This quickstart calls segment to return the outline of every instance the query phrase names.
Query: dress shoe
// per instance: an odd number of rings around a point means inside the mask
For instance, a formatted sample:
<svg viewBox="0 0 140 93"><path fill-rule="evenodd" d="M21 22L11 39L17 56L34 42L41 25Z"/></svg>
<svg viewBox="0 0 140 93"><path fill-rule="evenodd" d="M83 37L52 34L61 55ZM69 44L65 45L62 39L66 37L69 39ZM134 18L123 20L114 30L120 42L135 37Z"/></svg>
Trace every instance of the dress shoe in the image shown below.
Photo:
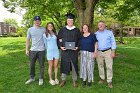
<svg viewBox="0 0 140 93"><path fill-rule="evenodd" d="M109 84L108 82L108 87L111 88L113 88L112 82L110 82Z"/></svg>
<svg viewBox="0 0 140 93"><path fill-rule="evenodd" d="M63 79L60 84L60 87L63 87L66 83L65 79L64 81Z"/></svg>
<svg viewBox="0 0 140 93"><path fill-rule="evenodd" d="M78 87L78 85L76 81L73 81L73 85L74 87Z"/></svg>
<svg viewBox="0 0 140 93"><path fill-rule="evenodd" d="M106 80L100 79L98 83L99 84L103 84L105 81Z"/></svg>

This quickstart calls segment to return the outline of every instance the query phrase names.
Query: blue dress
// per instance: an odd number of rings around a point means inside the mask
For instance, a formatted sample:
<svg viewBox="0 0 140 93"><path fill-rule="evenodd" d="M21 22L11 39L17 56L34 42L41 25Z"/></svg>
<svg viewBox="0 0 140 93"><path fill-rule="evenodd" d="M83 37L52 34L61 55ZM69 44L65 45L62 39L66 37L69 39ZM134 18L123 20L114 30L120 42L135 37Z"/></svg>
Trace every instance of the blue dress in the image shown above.
<svg viewBox="0 0 140 93"><path fill-rule="evenodd" d="M57 37L54 35L50 36L50 35L49 33L47 38L45 33L44 32L43 36L45 47L47 51L46 58L47 56L47 60L59 59L59 51L57 43Z"/></svg>

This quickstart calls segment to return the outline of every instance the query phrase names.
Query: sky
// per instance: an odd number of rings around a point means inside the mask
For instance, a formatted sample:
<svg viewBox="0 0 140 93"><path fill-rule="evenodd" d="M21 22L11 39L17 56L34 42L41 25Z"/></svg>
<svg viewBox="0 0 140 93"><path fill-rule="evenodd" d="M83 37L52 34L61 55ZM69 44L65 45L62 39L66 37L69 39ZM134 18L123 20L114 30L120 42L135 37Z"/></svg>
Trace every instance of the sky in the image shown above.
<svg viewBox="0 0 140 93"><path fill-rule="evenodd" d="M3 7L3 2L0 0L0 22L3 22L4 18L12 18L17 20L19 26L22 25L21 23L22 20L23 18L21 13L20 15L15 13L11 13L8 11L7 10L7 9Z"/></svg>

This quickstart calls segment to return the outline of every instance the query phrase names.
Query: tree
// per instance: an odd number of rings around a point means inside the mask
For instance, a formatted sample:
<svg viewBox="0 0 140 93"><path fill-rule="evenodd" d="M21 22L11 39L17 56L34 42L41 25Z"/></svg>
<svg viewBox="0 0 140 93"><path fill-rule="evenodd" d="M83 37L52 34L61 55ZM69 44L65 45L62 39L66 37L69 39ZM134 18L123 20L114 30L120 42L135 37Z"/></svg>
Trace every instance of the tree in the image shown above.
<svg viewBox="0 0 140 93"><path fill-rule="evenodd" d="M43 21L50 20L48 21L53 21L58 28L61 28L65 23L65 14L68 12L74 12L75 10L73 6L72 1L64 0L13 0L11 1L7 0L3 0L4 2L4 6L10 10L12 9L10 8L14 6L12 5L15 5L19 7L19 6L27 10L26 11L26 12L24 16L24 21L23 23L28 27L30 27L33 23L33 17L36 15L40 15L43 20ZM13 10L11 11L15 12L15 10Z"/></svg>
<svg viewBox="0 0 140 93"><path fill-rule="evenodd" d="M65 21L65 17L64 15L68 12L72 12L77 15L79 22L80 28L81 28L83 24L88 24L93 31L93 28L94 12L95 7L99 0L69 0L12 0L12 3L14 3L16 2L16 4L11 4L11 2L8 0L4 0L5 4L5 5L8 9L10 6L11 5L17 5L21 7L26 8L26 15L25 13L24 18L27 22L24 23L26 24L30 23L31 25L32 20L29 20L35 15L39 14L45 20L49 18L49 19L51 18L59 28L63 25L64 25ZM111 1L109 0L103 0L106 2ZM10 5L9 4L8 2L10 2ZM74 7L75 5L75 9ZM12 11L14 11L13 9ZM77 14L76 12L77 10Z"/></svg>
<svg viewBox="0 0 140 93"><path fill-rule="evenodd" d="M25 37L27 33L26 31L29 30L27 28L23 27L18 27L17 30L17 35L21 37Z"/></svg>
<svg viewBox="0 0 140 93"><path fill-rule="evenodd" d="M95 13L96 13L96 15L95 16L96 16L96 20L97 20L97 17L99 19L98 17L100 17L100 19L102 19L108 22L107 23L109 23L108 25L110 25L113 24L113 22L118 24L118 25L115 25L115 28L116 26L119 27L119 31L121 32L119 34L120 34L120 41L118 42L123 43L123 35L124 35L123 28L124 26L136 26L139 23L139 20L138 19L139 19L139 14L140 13L138 8L139 8L138 6L140 6L140 3L139 2L140 2L140 0L134 0L132 1L132 0L118 0L118 1L115 1L115 0L114 1L113 0L110 0L111 2L110 3L107 2L107 3L103 3L103 1L102 2L100 2L97 4L97 8L96 8L97 9ZM96 16L97 14L99 14L99 16ZM108 4L107 3L108 3ZM110 22L110 23L109 22Z"/></svg>
<svg viewBox="0 0 140 93"><path fill-rule="evenodd" d="M18 25L18 21L17 23L16 19L8 18L3 20L5 21L4 22L8 23L12 26L16 27L17 29Z"/></svg>
<svg viewBox="0 0 140 93"><path fill-rule="evenodd" d="M89 27L92 31L93 29L93 18L94 14L93 16L94 12L94 9L99 0L73 0L75 8L76 8L79 21L80 25L80 28L82 28L83 24L85 24L89 25Z"/></svg>
<svg viewBox="0 0 140 93"><path fill-rule="evenodd" d="M45 22L52 21L53 21L58 28L62 27L65 23L65 15L67 12L71 12L75 14L77 14L80 30L83 24L88 24L92 32L93 30L93 23L96 23L98 18L98 20L105 19L109 19L109 20L114 22L114 20L117 21L122 24L126 24L124 23L130 18L134 11L134 10L137 11L137 14L140 14L139 5L140 7L140 0L3 0L5 8L6 7L10 11L15 13L16 7L21 7L25 9L26 9L26 13L24 16L24 24L29 27L32 23L33 21L33 17L36 15L40 15L43 20L43 25ZM96 15L96 20L94 21L95 18L94 18ZM77 23L77 19L76 22L74 23ZM111 9L111 13L110 11Z"/></svg>
<svg viewBox="0 0 140 93"><path fill-rule="evenodd" d="M124 44L123 43L123 28L127 21L136 13L133 12L137 10L138 11L139 11L138 6L139 4L140 6L139 0L132 0L134 1L130 0L126 0L122 1L118 2L120 3L116 3L116 11L118 11L114 13L112 17L113 17L121 24L120 27L120 43Z"/></svg>
<svg viewBox="0 0 140 93"><path fill-rule="evenodd" d="M103 16L103 11L104 13L103 9L107 9L110 4L113 4L117 1L115 0L73 0L75 8L76 8L79 21L80 25L80 29L84 23L85 24L89 25L89 26L92 32L93 30L94 16L94 12L99 10L100 9L102 10L100 12Z"/></svg>

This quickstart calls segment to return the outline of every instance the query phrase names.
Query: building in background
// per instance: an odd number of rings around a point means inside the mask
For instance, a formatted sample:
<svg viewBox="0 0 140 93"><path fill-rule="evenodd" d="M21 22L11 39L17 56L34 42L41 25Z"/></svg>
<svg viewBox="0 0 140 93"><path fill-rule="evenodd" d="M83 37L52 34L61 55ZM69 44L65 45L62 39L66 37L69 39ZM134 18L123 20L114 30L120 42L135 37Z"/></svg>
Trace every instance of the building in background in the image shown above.
<svg viewBox="0 0 140 93"><path fill-rule="evenodd" d="M115 36L115 37L119 37L121 33L121 30L122 28L122 32L124 37L128 37L133 36L131 37L135 36L134 37L136 36L139 37L140 35L140 27L128 26L123 26L125 27L121 28L121 25L116 23L114 23L108 28L111 30L112 30Z"/></svg>
<svg viewBox="0 0 140 93"><path fill-rule="evenodd" d="M7 35L9 33L16 33L16 27L12 26L9 24L4 22L0 22L0 35Z"/></svg>

